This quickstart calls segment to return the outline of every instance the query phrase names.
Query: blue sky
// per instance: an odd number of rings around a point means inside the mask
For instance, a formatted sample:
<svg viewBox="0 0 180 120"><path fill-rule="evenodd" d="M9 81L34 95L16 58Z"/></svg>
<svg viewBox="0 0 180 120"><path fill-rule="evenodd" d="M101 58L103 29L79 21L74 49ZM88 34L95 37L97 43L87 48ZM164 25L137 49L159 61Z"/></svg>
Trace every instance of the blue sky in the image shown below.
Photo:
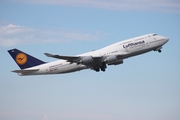
<svg viewBox="0 0 180 120"><path fill-rule="evenodd" d="M5 120L60 120L117 120L121 119L126 120L179 120L180 116L179 112L180 106L180 63L179 47L180 41L180 2L177 0L160 0L156 1L152 0L136 0L132 1L126 0L95 0L71 0L61 1L51 0L37 1L33 0L29 1L25 0L7 0L0 2L0 52L1 56L0 97L0 119ZM156 33L167 37L171 40L162 48L162 53L152 52L124 60L124 64L116 66L108 66L106 72L101 72L97 73L93 71L88 70L67 74L54 75L32 76L21 77L11 72L11 70L19 69L13 60L7 52L8 49L17 48L34 56L44 61L50 62L56 59L46 57L43 53L47 52L55 54L66 55L74 55L94 50L119 41L148 33Z"/></svg>

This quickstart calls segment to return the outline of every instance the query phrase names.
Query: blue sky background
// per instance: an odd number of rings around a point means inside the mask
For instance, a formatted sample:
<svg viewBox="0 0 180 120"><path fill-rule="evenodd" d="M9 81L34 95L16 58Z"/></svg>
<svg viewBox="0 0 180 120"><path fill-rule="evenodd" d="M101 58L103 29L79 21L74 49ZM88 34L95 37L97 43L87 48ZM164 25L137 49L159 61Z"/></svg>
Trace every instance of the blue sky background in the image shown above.
<svg viewBox="0 0 180 120"><path fill-rule="evenodd" d="M180 1L176 0L160 0L156 1L152 0L141 1L137 0L132 1L124 0L113 0L109 1L105 0L68 0L64 1L48 0L41 1L13 0L2 1L0 3L0 52L1 56L0 71L0 119L5 120L92 120L179 120L180 116L179 112L180 106L180 53ZM8 49L17 48L34 56L44 61L50 62L56 59L46 57L43 53L47 52L55 54L66 55L75 55L97 49L116 42L148 33L156 33L167 37L171 40L162 48L162 53L154 52L147 53L142 55L126 59L122 65L114 66L108 66L107 72L96 72L88 70L67 74L53 75L31 76L21 77L9 71L19 69L13 60L7 52Z"/></svg>

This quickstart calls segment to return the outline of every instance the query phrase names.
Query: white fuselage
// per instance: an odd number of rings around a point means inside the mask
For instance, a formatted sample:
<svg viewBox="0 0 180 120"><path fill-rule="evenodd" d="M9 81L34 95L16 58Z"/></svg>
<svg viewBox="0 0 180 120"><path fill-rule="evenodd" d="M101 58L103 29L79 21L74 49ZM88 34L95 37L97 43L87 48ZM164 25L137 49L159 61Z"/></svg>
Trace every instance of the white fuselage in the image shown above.
<svg viewBox="0 0 180 120"><path fill-rule="evenodd" d="M78 55L76 56L90 56L95 57L111 55L124 55L125 57L120 59L124 59L130 57L148 52L153 50L156 51L161 49L162 47L169 39L166 37L154 34L148 34L146 35L145 35L137 37L122 41L116 43L100 49L86 53ZM37 66L29 68L26 70L34 69L38 69L40 70L29 73L17 73L20 75L33 75L52 74L56 74L67 73L89 68L88 66L81 64L67 62L66 60L60 60L56 61L47 63Z"/></svg>

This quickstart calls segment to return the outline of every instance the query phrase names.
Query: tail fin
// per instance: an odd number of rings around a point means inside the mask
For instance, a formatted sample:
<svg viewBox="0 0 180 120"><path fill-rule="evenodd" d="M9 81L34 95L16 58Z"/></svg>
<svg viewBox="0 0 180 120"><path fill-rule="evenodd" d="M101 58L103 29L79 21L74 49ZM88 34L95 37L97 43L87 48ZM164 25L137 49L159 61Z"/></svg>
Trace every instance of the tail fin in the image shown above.
<svg viewBox="0 0 180 120"><path fill-rule="evenodd" d="M35 66L40 65L46 63L36 58L21 51L17 49L10 49L12 50L8 50L8 51L11 56L21 69L29 68Z"/></svg>

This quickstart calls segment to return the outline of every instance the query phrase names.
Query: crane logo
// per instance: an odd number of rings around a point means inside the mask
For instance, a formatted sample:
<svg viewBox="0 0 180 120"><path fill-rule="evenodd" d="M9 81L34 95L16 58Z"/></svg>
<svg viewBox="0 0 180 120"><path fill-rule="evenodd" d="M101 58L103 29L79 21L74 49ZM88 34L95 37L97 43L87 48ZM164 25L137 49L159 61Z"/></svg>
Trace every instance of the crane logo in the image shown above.
<svg viewBox="0 0 180 120"><path fill-rule="evenodd" d="M27 58L26 54L22 53L20 53L16 55L16 61L19 65L23 65L27 62Z"/></svg>

